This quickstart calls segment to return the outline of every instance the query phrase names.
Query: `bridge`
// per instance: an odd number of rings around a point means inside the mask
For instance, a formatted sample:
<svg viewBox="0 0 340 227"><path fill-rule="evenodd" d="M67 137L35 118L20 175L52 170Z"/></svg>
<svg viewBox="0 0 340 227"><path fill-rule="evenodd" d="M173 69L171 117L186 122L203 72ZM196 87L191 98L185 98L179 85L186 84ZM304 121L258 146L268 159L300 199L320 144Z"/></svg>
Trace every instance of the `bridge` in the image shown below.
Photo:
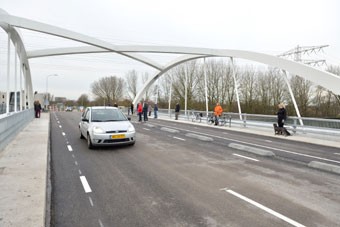
<svg viewBox="0 0 340 227"><path fill-rule="evenodd" d="M249 116L243 115L239 104L239 112L232 123L242 125L231 129L235 130L232 134L226 130L229 126L216 128L194 121L185 112L180 119L180 123L193 123L189 126L178 126L165 111L161 120L171 120L166 123L156 120L145 125L139 124L136 127L141 136L143 147L114 153L118 157L101 152L104 158L80 149L86 145L74 136L79 113L61 113L43 114L41 121L33 121L33 89L30 59L61 55L103 53L115 53L145 64L153 68L156 72L142 87L133 102L138 102L148 88L160 77L172 68L187 61L215 57L224 57L232 62L237 58L246 59L266 64L282 70L287 78L288 73L301 76L340 95L339 76L292 61L261 53L239 50L165 46L117 45L58 27L10 15L0 9L0 26L8 34L8 58L0 60L7 62L7 90L5 94L4 110L0 117L0 151L19 134L20 144L16 143L5 149L12 149L12 153L8 152L0 160L0 176L4 171L6 165L15 170L12 178L7 182L0 182L1 188L0 199L13 199L9 209L2 203L1 207L0 226L5 220L5 227L13 219L17 225L40 226L50 223L40 211L48 207L40 193L45 190L45 178L40 176L46 174L46 146L49 150L49 124L51 124L54 140L51 147L60 151L55 157L55 166L59 167L71 160L73 165L62 172L62 168L58 169L60 176L71 176L74 165L82 176L80 165L86 166L87 160L104 163L103 168L113 168L102 178L92 173L92 179L97 179L98 183L90 182L99 191L114 187L114 192L118 192L123 188L128 196L116 195L123 201L130 201L144 190L146 195L136 199L148 208L143 211L150 218L140 217L139 213L132 209L139 205L124 203L118 210L129 210L128 218L108 214L102 219L98 211L80 210L78 215L95 216L94 226L108 226L115 221L121 225L132 226L134 222L146 226L160 226L165 221L176 220L168 225L189 222L191 226L202 225L202 220L196 220L204 211L215 215L205 216L207 224L215 224L215 218L223 223L242 217L244 206L231 213L231 218L221 213L219 208L230 210L220 195L212 195L212 191L222 192L233 197L228 198L227 204L236 204L236 198L242 198L252 205L263 206L237 193L235 188L241 188L245 194L247 188L252 188L250 194L265 201L266 197L270 198L269 204L281 209L308 226L317 223L331 226L339 222L338 196L335 192L340 188L334 176L323 173L311 173L302 183L296 180L303 178L306 170L296 166L301 163L305 166L317 168L339 174L339 142L317 138L309 138L303 135L283 140L291 144L283 150L281 141L270 132L272 138L261 139L258 134L264 134L269 136L269 132L258 128L249 127ZM27 51L20 33L21 28L48 34L76 41L87 45L80 47L62 48ZM246 215L249 219L233 224L238 225L278 226L283 224L283 220L294 226L303 225L266 207L267 216L253 210ZM249 144L268 149L271 154L276 153L278 159L263 157L247 157L233 153L236 149L251 150ZM181 56L164 65L147 58L144 53L176 54ZM120 201L107 197L95 196L94 193L86 198L92 208L100 205L104 207L108 200L112 205ZM15 198L3 194L15 190L4 185L17 185L17 181L28 187L35 183L35 191L25 188L15 191L20 195ZM231 175L247 177L252 179L257 177L268 183L269 187L261 187L254 181L246 184L236 177L232 179ZM211 143L194 138L191 132L198 130L204 131L198 138L210 136ZM149 140L153 143L163 140L165 141L156 147L164 149L151 154ZM118 185L105 185L104 189L100 187L113 176L121 181ZM15 64L11 65L10 46L15 48ZM181 152L177 144L187 140L185 147L189 152ZM217 189L211 186L221 185L221 179L225 182L233 182L230 186L232 190L225 185ZM249 134L238 134L237 130L254 134L255 142L250 142ZM288 188L295 191L288 196L289 192L283 190L280 197L274 191ZM86 217L75 224L90 225ZM318 213L314 201L321 203L322 211ZM297 185L307 183L301 192L296 191ZM65 207L78 204L72 197ZM161 219L154 218L157 211L167 210L160 215ZM299 113L292 91L289 89L297 113ZM320 142L315 147L300 142ZM219 213L210 206L211 199L217 206ZM251 162L264 161L264 166L256 166ZM314 195L319 191L323 192L314 197L311 202L307 195ZM69 200L62 190L59 199ZM231 157L242 157L250 161L243 162ZM319 183L319 179L327 179L327 184ZM23 212L16 216L13 208ZM282 160L288 159L294 161L282 164ZM321 160L335 165L320 164ZM169 204L167 209L163 209L161 204ZM156 164L154 153L161 162ZM35 193L22 196L27 191ZM276 180L282 176L288 180ZM36 174L37 165L42 166ZM124 174L130 175L129 179L124 178ZM139 180L139 176L150 181ZM151 190L145 187L153 184ZM89 204L80 203L84 208ZM238 84L234 73L234 83ZM172 155L167 155L173 147ZM26 158L19 161L15 157ZM233 173L229 175L221 174L225 172ZM183 190L178 185L188 187ZM328 186L320 190L322 184ZM305 202L299 199L306 196ZM19 203L21 210L14 205ZM39 217L29 216L38 213ZM224 139L220 135L229 135ZM222 155L228 155L227 161ZM67 182L63 182L62 186L67 186ZM133 166L130 171L126 166ZM331 148L323 145L327 145L337 147ZM206 147L213 148L207 152ZM28 124L28 128L20 132ZM29 178L29 182L21 182ZM191 198L200 202L192 202ZM296 120L302 120L299 115ZM287 172L293 176L287 177ZM197 182L203 182L203 187ZM237 143L248 144L241 146ZM274 215L277 219L267 215ZM262 194L265 188L266 195ZM181 170L185 176L180 175ZM11 93L14 98L10 99Z"/></svg>

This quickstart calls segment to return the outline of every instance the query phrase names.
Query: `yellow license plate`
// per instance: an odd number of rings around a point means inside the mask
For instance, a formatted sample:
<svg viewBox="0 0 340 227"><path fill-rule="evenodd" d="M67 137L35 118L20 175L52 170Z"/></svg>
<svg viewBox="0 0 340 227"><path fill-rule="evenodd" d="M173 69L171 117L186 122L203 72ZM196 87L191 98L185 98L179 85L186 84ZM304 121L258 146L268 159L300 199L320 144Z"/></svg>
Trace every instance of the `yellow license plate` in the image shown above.
<svg viewBox="0 0 340 227"><path fill-rule="evenodd" d="M111 138L114 139L118 139L125 138L125 135L123 134L120 134L116 135L112 135Z"/></svg>

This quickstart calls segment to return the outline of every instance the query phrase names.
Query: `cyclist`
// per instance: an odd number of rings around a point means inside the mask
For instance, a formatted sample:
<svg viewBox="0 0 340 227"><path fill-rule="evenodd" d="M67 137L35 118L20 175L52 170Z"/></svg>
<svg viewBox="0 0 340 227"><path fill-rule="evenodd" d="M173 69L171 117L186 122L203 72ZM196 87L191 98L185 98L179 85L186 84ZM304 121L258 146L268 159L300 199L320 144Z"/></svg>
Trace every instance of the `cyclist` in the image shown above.
<svg viewBox="0 0 340 227"><path fill-rule="evenodd" d="M220 104L218 103L217 103L214 109L215 123L215 125L218 125L219 119L220 116L221 118L223 111L223 110Z"/></svg>

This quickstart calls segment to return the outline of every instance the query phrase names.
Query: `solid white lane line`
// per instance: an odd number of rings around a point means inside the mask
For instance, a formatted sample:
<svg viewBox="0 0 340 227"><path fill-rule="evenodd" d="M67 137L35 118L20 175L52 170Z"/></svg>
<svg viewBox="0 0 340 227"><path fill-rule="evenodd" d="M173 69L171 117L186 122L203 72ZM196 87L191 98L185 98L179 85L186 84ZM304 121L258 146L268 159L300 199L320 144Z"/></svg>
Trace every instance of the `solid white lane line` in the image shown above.
<svg viewBox="0 0 340 227"><path fill-rule="evenodd" d="M94 206L93 203L92 199L93 198L89 197L89 200L92 207Z"/></svg>
<svg viewBox="0 0 340 227"><path fill-rule="evenodd" d="M149 131L151 129L145 128L142 129Z"/></svg>
<svg viewBox="0 0 340 227"><path fill-rule="evenodd" d="M87 193L92 192L92 191L87 181L85 176L80 176L80 179L82 184L85 191L85 193Z"/></svg>
<svg viewBox="0 0 340 227"><path fill-rule="evenodd" d="M70 146L72 145L67 145L68 149L70 152L73 151L72 147Z"/></svg>
<svg viewBox="0 0 340 227"><path fill-rule="evenodd" d="M234 153L233 154L233 155L243 158L255 161L259 161L259 160L245 156Z"/></svg>
<svg viewBox="0 0 340 227"><path fill-rule="evenodd" d="M267 212L268 213L273 215L294 226L299 227L305 227L305 226L283 215L265 206L250 199L232 190L228 189L222 189L225 191L247 202Z"/></svg>
<svg viewBox="0 0 340 227"><path fill-rule="evenodd" d="M66 135L63 131L62 134L64 137Z"/></svg>
<svg viewBox="0 0 340 227"><path fill-rule="evenodd" d="M185 139L177 137L172 137L175 139L176 139L183 141L187 141Z"/></svg>

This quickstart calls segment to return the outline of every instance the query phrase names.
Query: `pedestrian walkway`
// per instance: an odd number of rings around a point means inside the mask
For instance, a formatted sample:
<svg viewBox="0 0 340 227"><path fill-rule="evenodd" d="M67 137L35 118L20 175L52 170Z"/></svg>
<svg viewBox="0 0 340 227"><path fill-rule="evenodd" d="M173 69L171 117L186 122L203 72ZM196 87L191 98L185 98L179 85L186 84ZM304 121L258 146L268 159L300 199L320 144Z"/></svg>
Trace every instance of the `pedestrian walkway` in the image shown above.
<svg viewBox="0 0 340 227"><path fill-rule="evenodd" d="M258 127L250 125L246 127L239 125L232 125L231 127L227 126L219 126L209 125L203 121L201 123L197 122L194 122L180 118L176 120L165 115L161 115L157 118L164 120L184 123L187 124L191 124L214 128L218 127L219 129L242 132L246 133L266 136L271 137L279 138L283 140L292 141L297 141L315 144L340 148L340 138L336 135L329 135L313 133L305 133L299 132L295 134L292 133L292 136L287 136L275 135L273 127Z"/></svg>
<svg viewBox="0 0 340 227"><path fill-rule="evenodd" d="M0 151L0 226L3 227L44 227L45 225L47 168L48 164L49 118L49 114L43 113L40 118L36 118L25 127L3 151Z"/></svg>
<svg viewBox="0 0 340 227"><path fill-rule="evenodd" d="M3 151L0 151L0 227L37 227L50 226L45 223L45 217L48 217L47 222L49 224L49 207L50 207L48 194L49 180L48 174L49 160L49 124L50 118L48 113L42 113L41 118L36 118L25 127ZM217 127L224 130L237 131L274 137L289 141L290 140L299 141L329 146L340 147L340 143L339 139L331 136L304 134L297 134L289 137L279 136L275 136L273 131L269 128L249 127L234 126L230 127L224 126L213 126L202 123L188 121L180 119L176 121L165 116L158 116L162 120L172 121L178 123L200 125L206 127ZM153 118L150 118L149 123L152 124Z"/></svg>

